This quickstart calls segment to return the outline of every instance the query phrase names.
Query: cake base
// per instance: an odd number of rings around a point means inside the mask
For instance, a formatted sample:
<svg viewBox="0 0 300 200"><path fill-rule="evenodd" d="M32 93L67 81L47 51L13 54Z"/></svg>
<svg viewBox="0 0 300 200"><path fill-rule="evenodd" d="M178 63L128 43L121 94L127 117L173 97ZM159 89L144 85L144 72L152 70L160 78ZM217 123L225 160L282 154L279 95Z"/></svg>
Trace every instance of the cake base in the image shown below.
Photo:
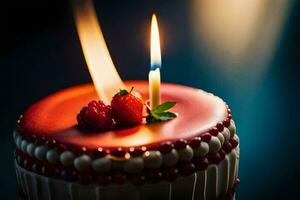
<svg viewBox="0 0 300 200"><path fill-rule="evenodd" d="M109 200L127 199L136 200L165 199L174 200L198 200L235 199L234 191L236 186L239 149L237 148L227 155L225 159L217 165L213 164L209 166L206 170L196 172L187 176L180 176L172 182L163 181L154 184L148 183L137 187L129 182L121 184L113 184L106 186L102 186L95 184L86 185L75 182L71 182L43 176L27 170L22 167L15 161L17 180L20 192L20 198L26 200L34 200L38 199L47 200L83 200L87 199L92 200Z"/></svg>

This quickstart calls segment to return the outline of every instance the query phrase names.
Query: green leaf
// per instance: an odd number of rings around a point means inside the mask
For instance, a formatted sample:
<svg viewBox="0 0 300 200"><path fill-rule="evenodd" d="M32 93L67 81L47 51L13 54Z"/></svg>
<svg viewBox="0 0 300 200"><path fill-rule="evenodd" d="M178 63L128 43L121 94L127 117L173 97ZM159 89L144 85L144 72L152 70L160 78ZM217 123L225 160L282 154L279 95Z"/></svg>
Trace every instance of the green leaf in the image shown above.
<svg viewBox="0 0 300 200"><path fill-rule="evenodd" d="M176 102L166 102L158 106L151 111L153 113L162 113L168 110L176 105Z"/></svg>
<svg viewBox="0 0 300 200"><path fill-rule="evenodd" d="M178 116L174 113L170 112L164 112L160 113L155 113L148 115L146 119L147 123L151 123L160 122L167 121L175 118Z"/></svg>
<svg viewBox="0 0 300 200"><path fill-rule="evenodd" d="M170 120L177 117L177 116L175 113L167 111L168 110L177 104L175 103L177 102L166 102L162 104L151 110L147 106L148 115L146 118L147 123L163 122L164 121Z"/></svg>
<svg viewBox="0 0 300 200"><path fill-rule="evenodd" d="M155 114L155 115L154 117L160 121L165 121L173 119L177 117L178 116L174 113L170 112L162 112L164 113Z"/></svg>
<svg viewBox="0 0 300 200"><path fill-rule="evenodd" d="M151 114L147 116L146 119L147 123L154 123L159 121L157 120L156 120Z"/></svg>

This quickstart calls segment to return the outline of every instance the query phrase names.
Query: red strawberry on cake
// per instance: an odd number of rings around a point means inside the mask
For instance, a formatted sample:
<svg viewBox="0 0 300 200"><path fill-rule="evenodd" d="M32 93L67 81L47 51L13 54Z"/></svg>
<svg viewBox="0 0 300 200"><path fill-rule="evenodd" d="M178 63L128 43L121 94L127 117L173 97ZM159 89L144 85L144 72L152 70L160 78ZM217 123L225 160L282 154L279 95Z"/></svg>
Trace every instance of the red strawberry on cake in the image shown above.
<svg viewBox="0 0 300 200"><path fill-rule="evenodd" d="M112 112L114 118L118 127L126 127L138 125L142 123L143 117L143 105L144 107L143 101L139 93L133 92L133 86L129 92L128 91L123 89L118 92L113 98L111 102Z"/></svg>

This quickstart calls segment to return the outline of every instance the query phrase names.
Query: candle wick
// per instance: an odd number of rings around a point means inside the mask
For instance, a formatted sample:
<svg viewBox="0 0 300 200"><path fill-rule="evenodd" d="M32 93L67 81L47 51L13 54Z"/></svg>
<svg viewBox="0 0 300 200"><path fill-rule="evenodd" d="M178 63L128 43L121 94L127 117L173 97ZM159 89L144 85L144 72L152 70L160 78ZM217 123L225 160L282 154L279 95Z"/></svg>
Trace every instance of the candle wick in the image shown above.
<svg viewBox="0 0 300 200"><path fill-rule="evenodd" d="M151 66L151 70L154 71L157 69L160 69L161 67L162 66L158 64L154 64Z"/></svg>

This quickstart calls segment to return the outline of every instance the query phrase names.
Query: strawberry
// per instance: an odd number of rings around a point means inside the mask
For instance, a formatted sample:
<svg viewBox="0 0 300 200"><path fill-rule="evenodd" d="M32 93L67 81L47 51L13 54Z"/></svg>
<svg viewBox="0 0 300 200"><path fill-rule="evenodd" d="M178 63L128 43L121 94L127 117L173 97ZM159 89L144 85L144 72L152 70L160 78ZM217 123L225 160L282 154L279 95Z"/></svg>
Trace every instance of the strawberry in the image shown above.
<svg viewBox="0 0 300 200"><path fill-rule="evenodd" d="M114 122L112 116L112 111L110 106L106 105L101 101L90 101L88 105L82 108L80 112L77 116L77 119L79 128L92 131L105 131L110 130L114 126Z"/></svg>
<svg viewBox="0 0 300 200"><path fill-rule="evenodd" d="M113 117L115 120L117 126L120 127L125 127L138 125L142 123L143 117L143 102L139 93L133 92L132 93L133 87L129 92L126 90L120 90L113 98L111 102L112 111Z"/></svg>

